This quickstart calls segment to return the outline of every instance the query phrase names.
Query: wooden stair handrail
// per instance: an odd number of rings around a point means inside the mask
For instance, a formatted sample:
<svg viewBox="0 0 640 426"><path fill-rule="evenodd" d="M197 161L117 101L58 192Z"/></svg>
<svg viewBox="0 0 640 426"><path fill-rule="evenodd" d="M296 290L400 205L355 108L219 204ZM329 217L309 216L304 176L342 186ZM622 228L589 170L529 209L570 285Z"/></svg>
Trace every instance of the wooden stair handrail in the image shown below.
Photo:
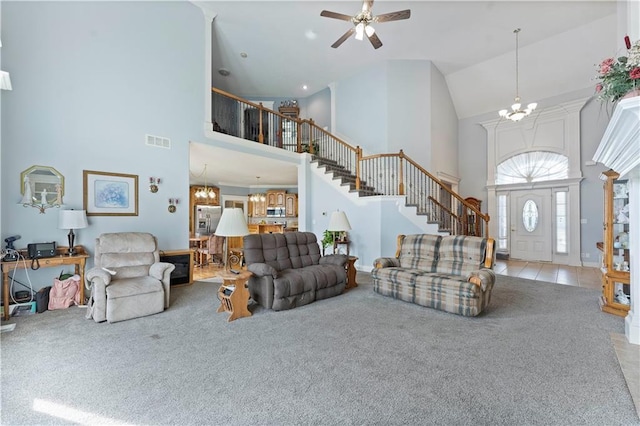
<svg viewBox="0 0 640 426"><path fill-rule="evenodd" d="M459 217L447 207L440 203L438 200L431 196L428 196L428 199L437 205L443 210L451 216L457 220L459 220Z"/></svg>

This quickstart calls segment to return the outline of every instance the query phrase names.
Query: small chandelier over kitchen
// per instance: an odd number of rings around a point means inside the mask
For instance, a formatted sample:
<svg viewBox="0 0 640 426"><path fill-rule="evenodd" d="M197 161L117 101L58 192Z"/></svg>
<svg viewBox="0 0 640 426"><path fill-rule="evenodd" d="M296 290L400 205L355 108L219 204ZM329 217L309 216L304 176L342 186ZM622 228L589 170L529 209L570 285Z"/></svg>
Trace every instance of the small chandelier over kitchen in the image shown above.
<svg viewBox="0 0 640 426"><path fill-rule="evenodd" d="M199 188L194 194L196 198L205 199L210 198L208 199L213 199L217 196L216 195L215 191L211 188L207 187L207 177L206 173L207 169L207 164L205 164L203 173L200 176L204 175L204 179L205 183L204 187Z"/></svg>
<svg viewBox="0 0 640 426"><path fill-rule="evenodd" d="M518 35L521 30L522 29L518 28L513 31L516 36L516 94L515 101L513 105L511 105L511 111L504 109L499 111L499 116L510 120L516 122L527 116L536 109L538 103L531 103L527 105L527 108L521 109L522 106L520 97L519 96L519 80L518 57Z"/></svg>
<svg viewBox="0 0 640 426"><path fill-rule="evenodd" d="M249 200L255 203L256 202L262 202L266 201L266 198L264 194L255 193L257 194L252 194L249 198ZM260 177L258 176L256 176L257 184L256 182L256 187L257 189L259 185L259 181Z"/></svg>

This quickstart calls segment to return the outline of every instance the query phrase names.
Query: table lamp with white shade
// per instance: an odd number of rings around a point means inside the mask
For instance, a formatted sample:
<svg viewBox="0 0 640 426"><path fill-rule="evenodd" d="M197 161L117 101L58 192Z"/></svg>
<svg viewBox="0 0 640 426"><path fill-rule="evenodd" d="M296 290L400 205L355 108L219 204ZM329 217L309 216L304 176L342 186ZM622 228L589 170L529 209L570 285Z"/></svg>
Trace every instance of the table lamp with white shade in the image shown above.
<svg viewBox="0 0 640 426"><path fill-rule="evenodd" d="M61 210L59 213L58 229L69 229L68 238L69 250L68 254L71 256L76 254L74 246L75 238L74 229L82 229L88 226L85 210Z"/></svg>
<svg viewBox="0 0 640 426"><path fill-rule="evenodd" d="M215 231L215 235L221 236L225 237L224 248L224 257L225 269L229 269L228 260L228 237L238 237L248 235L249 231L244 216L244 210L237 208L225 208L222 213L219 223Z"/></svg>
<svg viewBox="0 0 640 426"><path fill-rule="evenodd" d="M342 233L348 231L352 229L348 219L344 211L334 211L331 216L329 224L327 230L333 232L334 242L334 246L335 248L336 236L336 232Z"/></svg>

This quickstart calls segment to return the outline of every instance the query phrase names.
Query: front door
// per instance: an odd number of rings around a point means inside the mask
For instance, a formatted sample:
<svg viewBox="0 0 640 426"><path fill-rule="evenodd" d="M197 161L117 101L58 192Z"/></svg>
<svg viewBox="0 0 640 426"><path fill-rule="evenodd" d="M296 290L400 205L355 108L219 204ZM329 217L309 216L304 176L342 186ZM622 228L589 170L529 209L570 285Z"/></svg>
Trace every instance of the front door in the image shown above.
<svg viewBox="0 0 640 426"><path fill-rule="evenodd" d="M511 237L510 258L532 261L552 261L552 211L551 207L552 195L551 189L539 189L535 190L511 191Z"/></svg>

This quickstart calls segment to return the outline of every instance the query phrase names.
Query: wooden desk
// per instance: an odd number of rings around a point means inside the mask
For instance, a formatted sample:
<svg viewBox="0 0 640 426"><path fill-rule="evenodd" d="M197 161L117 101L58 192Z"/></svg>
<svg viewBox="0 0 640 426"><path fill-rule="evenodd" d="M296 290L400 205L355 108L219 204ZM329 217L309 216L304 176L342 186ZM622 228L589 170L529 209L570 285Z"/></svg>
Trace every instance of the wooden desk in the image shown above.
<svg viewBox="0 0 640 426"><path fill-rule="evenodd" d="M203 257L207 256L201 251L207 247L207 243L209 239L209 236L199 236L197 237L190 237L189 241L191 246L195 248L195 262L197 266L205 265L203 264L207 263L203 260L207 260Z"/></svg>
<svg viewBox="0 0 640 426"><path fill-rule="evenodd" d="M84 293L85 283L84 277L86 260L89 256L86 252L83 246L75 246L77 255L69 256L67 247L58 247L56 251L58 255L54 257L39 259L40 268L57 267L64 265L75 265L75 273L80 275L80 287L79 291L81 304L85 303ZM32 260L27 258L27 254L26 250L18 250L22 257L17 261L4 261L0 262L3 276L3 287L2 291L4 312L4 319L9 320L9 311L10 289L9 272L18 269L26 269L31 267Z"/></svg>
<svg viewBox="0 0 640 426"><path fill-rule="evenodd" d="M236 274L226 271L222 271L216 275L223 278L223 283L218 290L218 297L221 303L217 312L228 312L231 314L227 320L229 322L239 318L251 316L252 314L248 309L248 302L250 297L248 289L246 288L247 282L252 273L247 271L242 271ZM229 295L224 295L225 286L230 286L234 284L235 288Z"/></svg>

